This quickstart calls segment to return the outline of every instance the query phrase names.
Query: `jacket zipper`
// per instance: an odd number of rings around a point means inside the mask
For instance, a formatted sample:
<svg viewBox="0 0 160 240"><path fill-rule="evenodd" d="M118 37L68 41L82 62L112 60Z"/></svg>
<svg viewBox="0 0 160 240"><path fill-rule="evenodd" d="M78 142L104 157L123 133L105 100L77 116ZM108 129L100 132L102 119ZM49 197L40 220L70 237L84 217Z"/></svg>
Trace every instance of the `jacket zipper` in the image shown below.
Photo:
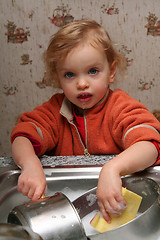
<svg viewBox="0 0 160 240"><path fill-rule="evenodd" d="M87 142L87 130L86 117L84 112L84 116L85 130L85 138L86 148L84 148L84 155L86 156L90 156L89 151L88 153ZM85 147L85 146L84 145L84 147Z"/></svg>
<svg viewBox="0 0 160 240"><path fill-rule="evenodd" d="M85 139L86 147L84 144L81 137L77 127L72 121L71 124L75 127L79 137L81 143L84 149L84 154L86 157L90 156L90 153L88 152L87 143L87 127L85 114L84 115L85 130Z"/></svg>

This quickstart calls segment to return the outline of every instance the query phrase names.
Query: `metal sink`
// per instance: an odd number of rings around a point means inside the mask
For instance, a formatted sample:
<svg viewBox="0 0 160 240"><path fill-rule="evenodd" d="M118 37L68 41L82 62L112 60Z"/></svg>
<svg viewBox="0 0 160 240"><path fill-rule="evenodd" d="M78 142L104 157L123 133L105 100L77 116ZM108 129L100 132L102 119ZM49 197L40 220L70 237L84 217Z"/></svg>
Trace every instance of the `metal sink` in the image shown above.
<svg viewBox="0 0 160 240"><path fill-rule="evenodd" d="M47 191L46 196L51 196L57 192L61 192L65 194L69 198L71 202L92 188L96 187L97 185L99 174L101 170L101 167L81 167L60 167L58 168L44 167L44 171L46 176L47 184ZM3 167L5 168L0 168L0 213L0 223L7 223L7 218L11 210L18 205L29 202L30 200L17 191L17 181L20 174L20 169L10 169ZM151 167L144 171L134 174L134 176L141 177L147 177L152 179L160 185L160 165L155 167ZM91 227L85 226L86 220L83 222L87 237L88 236L92 235L92 239L110 239L114 240L114 237L109 237L108 233L99 234L93 229ZM160 227L158 232L157 230L154 237L154 234L150 239L156 240L160 240ZM89 215L90 219L87 219L87 224L91 220L94 215ZM123 239L127 239L124 234ZM137 239L142 239L140 238L134 238ZM117 234L118 239L120 239Z"/></svg>

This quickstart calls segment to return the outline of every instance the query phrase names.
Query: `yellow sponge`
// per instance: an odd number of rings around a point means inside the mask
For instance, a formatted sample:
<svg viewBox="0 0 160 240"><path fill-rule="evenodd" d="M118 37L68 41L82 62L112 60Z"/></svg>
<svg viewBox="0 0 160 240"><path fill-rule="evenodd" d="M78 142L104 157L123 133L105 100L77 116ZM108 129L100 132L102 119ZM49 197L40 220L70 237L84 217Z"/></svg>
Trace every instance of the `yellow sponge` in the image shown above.
<svg viewBox="0 0 160 240"><path fill-rule="evenodd" d="M117 216L111 216L111 223L107 223L105 219L104 219L99 211L91 221L90 223L92 227L93 227L99 232L105 232L111 230L120 226L132 220L136 217L140 204L142 200L142 197L122 187L122 195L127 204L127 207L123 210L121 215Z"/></svg>

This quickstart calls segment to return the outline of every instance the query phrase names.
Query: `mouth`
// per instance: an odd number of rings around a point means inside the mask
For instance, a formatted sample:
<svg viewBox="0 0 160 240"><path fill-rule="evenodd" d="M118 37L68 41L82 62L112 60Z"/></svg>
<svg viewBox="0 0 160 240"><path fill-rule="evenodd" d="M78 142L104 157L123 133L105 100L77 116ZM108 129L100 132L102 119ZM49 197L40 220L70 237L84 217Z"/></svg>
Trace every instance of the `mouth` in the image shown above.
<svg viewBox="0 0 160 240"><path fill-rule="evenodd" d="M91 100L92 96L92 94L88 93L80 93L77 97L80 102L87 102Z"/></svg>

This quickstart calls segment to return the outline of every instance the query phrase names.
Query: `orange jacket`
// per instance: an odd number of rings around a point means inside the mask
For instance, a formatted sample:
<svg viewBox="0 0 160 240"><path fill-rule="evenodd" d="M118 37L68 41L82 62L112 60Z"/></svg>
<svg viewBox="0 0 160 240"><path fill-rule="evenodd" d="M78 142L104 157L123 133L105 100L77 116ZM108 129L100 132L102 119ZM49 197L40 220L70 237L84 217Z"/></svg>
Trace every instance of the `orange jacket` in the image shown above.
<svg viewBox="0 0 160 240"><path fill-rule="evenodd" d="M143 104L133 99L124 91L118 89L114 91L110 90L105 100L100 104L90 109L85 111L84 117L85 121L86 141L86 146L84 146L77 128L73 121L72 105L63 94L56 94L47 102L46 102L41 106L36 107L33 111L22 114L17 124L12 131L11 136L11 141L13 141L15 135L20 133L29 135L41 143L41 150L39 156L49 152L52 155L60 156L75 155L83 155L86 147L91 155L117 154L127 148L131 145L139 141L146 140L151 141L155 140L160 148L160 123L147 109Z"/></svg>

